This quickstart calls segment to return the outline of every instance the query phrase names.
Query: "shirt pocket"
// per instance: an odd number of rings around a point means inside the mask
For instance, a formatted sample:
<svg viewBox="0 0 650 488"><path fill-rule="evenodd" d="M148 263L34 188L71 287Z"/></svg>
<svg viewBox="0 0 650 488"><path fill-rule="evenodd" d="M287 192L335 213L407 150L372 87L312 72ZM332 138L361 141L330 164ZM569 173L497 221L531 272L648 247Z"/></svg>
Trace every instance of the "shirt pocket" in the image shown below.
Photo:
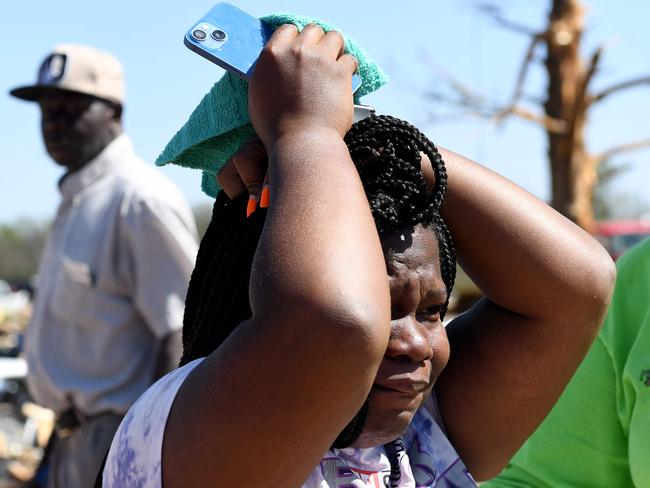
<svg viewBox="0 0 650 488"><path fill-rule="evenodd" d="M51 310L55 317L65 322L77 324L87 324L93 320L93 275L89 264L63 256L61 266L55 282L51 300Z"/></svg>

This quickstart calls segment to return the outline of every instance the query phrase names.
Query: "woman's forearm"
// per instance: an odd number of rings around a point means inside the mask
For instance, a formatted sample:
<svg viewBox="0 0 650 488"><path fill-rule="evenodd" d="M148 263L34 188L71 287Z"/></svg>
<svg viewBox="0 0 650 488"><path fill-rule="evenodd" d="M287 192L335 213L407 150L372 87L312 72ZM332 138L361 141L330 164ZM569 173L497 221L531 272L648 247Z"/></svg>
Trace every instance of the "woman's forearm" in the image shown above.
<svg viewBox="0 0 650 488"><path fill-rule="evenodd" d="M559 312L560 302L566 313L571 313L573 307L578 311L585 311L584 302L593 302L595 312L599 314L609 299L614 272L611 261L602 247L589 235L543 202L508 180L493 172L450 151L441 150L448 171L448 195L443 210L443 215L451 230L460 263L485 294L498 305L528 317L540 317Z"/></svg>
<svg viewBox="0 0 650 488"><path fill-rule="evenodd" d="M606 310L613 284L615 272L611 259L594 239L548 206L513 183L485 168L448 151L440 151L447 164L449 189L442 213L454 238L460 264L488 297L448 324L447 331L451 348L450 361L438 380L436 390L449 435L473 475L480 480L495 476L547 414L559 396L593 341Z"/></svg>
<svg viewBox="0 0 650 488"><path fill-rule="evenodd" d="M278 314L278 304L283 304L283 311L292 306L307 307L324 320L349 320L357 327L369 326L373 330L358 330L363 338L382 355L388 338L390 300L382 251L369 207L357 172L341 137L333 132L303 130L284 137L270 149L271 205L252 271L251 290L251 303L254 315Z"/></svg>

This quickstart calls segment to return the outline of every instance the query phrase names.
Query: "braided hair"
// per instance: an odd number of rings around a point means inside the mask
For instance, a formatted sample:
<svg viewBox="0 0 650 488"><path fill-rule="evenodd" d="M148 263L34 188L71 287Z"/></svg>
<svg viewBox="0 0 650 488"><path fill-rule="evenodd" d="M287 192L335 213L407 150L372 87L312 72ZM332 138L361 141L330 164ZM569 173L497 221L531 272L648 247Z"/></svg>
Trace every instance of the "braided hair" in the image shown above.
<svg viewBox="0 0 650 488"><path fill-rule="evenodd" d="M447 176L443 159L433 143L415 127L407 122L390 116L382 115L364 119L353 125L344 138L360 176L372 213L380 237L419 224L433 229L438 241L441 274L449 297L455 280L456 260L451 236L439 213L446 194ZM429 190L421 171L421 152L430 159L435 178L433 190Z"/></svg>
<svg viewBox="0 0 650 488"><path fill-rule="evenodd" d="M454 284L456 264L454 250L450 234L439 213L446 192L447 180L444 162L434 145L416 128L404 121L388 116L375 115L354 124L344 138L361 178L380 237L420 224L433 230L438 240L441 275L449 295ZM183 330L183 353L181 365L209 354L222 344L238 324L252 316L248 292L251 268L256 248L264 226L266 210L260 208L247 219L243 218L248 198L245 193L230 201L223 191L218 194L214 205L212 219L202 240L187 294ZM363 429L368 411L367 400L356 416L339 435L332 446L338 448L349 446L358 438ZM431 160L435 178L434 188L430 192L420 169L421 151Z"/></svg>

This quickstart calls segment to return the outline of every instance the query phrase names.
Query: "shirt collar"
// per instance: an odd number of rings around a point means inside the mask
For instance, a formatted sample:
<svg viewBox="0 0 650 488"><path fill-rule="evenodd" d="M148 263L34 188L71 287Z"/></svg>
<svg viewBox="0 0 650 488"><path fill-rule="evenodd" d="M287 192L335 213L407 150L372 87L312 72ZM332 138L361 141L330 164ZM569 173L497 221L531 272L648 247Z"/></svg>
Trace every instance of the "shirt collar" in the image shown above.
<svg viewBox="0 0 650 488"><path fill-rule="evenodd" d="M108 172L118 164L126 157L134 153L130 138L126 134L122 134L117 137L98 155L86 164L80 169L74 172L65 174L61 179L59 183L59 189L64 199L70 198L81 192L85 188L102 178Z"/></svg>

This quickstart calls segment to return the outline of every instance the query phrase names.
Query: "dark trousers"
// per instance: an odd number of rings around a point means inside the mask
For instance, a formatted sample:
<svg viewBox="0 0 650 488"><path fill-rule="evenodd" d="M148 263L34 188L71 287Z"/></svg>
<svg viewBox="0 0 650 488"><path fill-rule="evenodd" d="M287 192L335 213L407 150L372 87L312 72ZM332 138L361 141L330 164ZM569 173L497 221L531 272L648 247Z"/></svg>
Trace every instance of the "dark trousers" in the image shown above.
<svg viewBox="0 0 650 488"><path fill-rule="evenodd" d="M110 413L106 413L85 419L75 428L64 431L54 430L51 448L48 456L47 481L47 488L92 488L94 484L101 466L108 451L115 433L124 415Z"/></svg>

